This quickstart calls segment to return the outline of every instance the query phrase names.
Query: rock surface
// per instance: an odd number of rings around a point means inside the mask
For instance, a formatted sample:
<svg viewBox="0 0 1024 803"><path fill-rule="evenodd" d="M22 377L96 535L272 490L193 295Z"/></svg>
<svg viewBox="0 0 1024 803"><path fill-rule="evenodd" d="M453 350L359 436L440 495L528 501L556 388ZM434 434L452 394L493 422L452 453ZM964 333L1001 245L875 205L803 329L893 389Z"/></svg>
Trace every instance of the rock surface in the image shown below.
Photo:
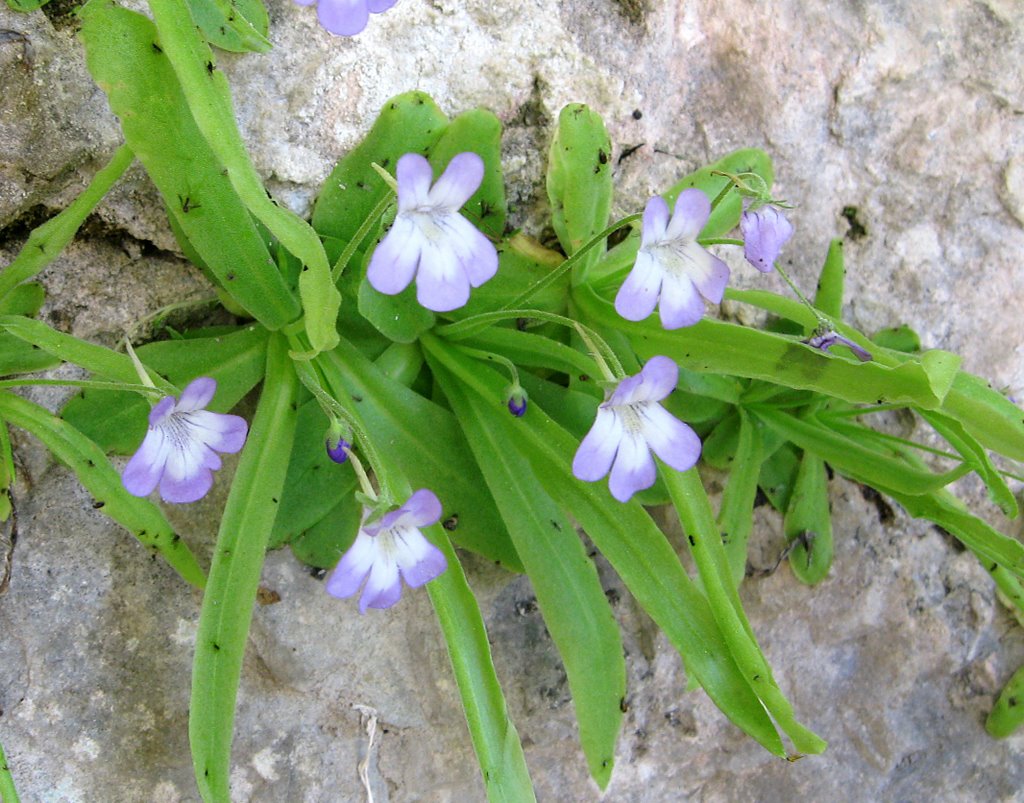
<svg viewBox="0 0 1024 803"><path fill-rule="evenodd" d="M797 233L784 253L796 282L810 288L831 237L847 237L848 320L867 331L906 322L928 345L963 353L966 367L1020 398L1024 392L1024 327L1013 310L1024 300L1024 166L1024 21L1012 0L962 3L690 2L587 0L403 0L353 40L332 39L318 27L313 10L270 0L273 52L265 56L221 56L255 162L277 196L302 212L337 158L356 142L386 98L414 87L427 91L450 113L485 104L505 122L506 175L518 222L535 232L543 216L543 165L552 122L565 102L584 101L603 114L616 146L617 213L629 213L683 172L738 146L761 146L775 157L778 194L793 201ZM680 661L610 572L604 572L628 649L629 706L606 801L833 799L1016 799L1024 785L1020 736L995 744L983 733L983 718L1000 686L1024 659L1024 634L996 602L985 572L938 531L864 497L857 485L833 480L837 559L829 578L812 590L798 584L786 567L745 585L746 608L777 676L803 719L831 742L827 754L787 765L768 756L725 721L701 691L687 693ZM195 801L187 748L188 679L199 598L99 513L68 472L20 437L19 537L12 555L10 588L0 599L0 736L25 801ZM366 617L322 594L322 584L284 552L267 561L262 584L281 600L257 608L240 696L235 746L234 798L249 801L365 800L356 765L367 755L369 710L377 712L368 774L375 800L480 800L483 793L447 661L425 594L409 594L396 609ZM24 15L0 9L0 258L9 262L30 226L71 199L119 143L117 126L87 74L70 17L50 11ZM61 329L108 344L163 304L209 294L200 277L176 256L157 196L137 171L102 205L82 236L42 277L50 293L43 314ZM585 774L563 670L536 611L529 584L469 557L468 570L489 625L495 656L541 800L597 800L601 794ZM206 555L222 497L170 512L184 539ZM755 564L770 566L782 543L778 519L761 513L752 549ZM778 282L732 261L740 284ZM987 510L976 488L966 487L971 502ZM56 405L56 393L36 391L34 398Z"/></svg>

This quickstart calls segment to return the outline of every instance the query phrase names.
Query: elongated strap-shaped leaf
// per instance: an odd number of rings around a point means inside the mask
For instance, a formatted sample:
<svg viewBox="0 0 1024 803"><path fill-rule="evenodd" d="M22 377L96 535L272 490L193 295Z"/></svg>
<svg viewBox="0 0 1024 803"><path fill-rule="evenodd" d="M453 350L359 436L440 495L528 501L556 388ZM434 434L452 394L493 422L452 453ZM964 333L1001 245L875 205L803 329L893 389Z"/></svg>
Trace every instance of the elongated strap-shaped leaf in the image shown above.
<svg viewBox="0 0 1024 803"><path fill-rule="evenodd" d="M982 446L964 428L956 419L938 412L925 410L919 411L922 416L961 456L982 479L985 483L991 499L997 504L1005 515L1010 518L1016 517L1018 510L1016 499L1003 477L995 467Z"/></svg>
<svg viewBox="0 0 1024 803"><path fill-rule="evenodd" d="M61 212L32 231L27 241L17 256L0 274L0 299L4 299L16 286L36 275L61 253L74 236L86 218L122 175L134 159L131 149L125 145L117 149L109 163L95 175L89 185Z"/></svg>
<svg viewBox="0 0 1024 803"><path fill-rule="evenodd" d="M487 794L490 803L533 803L535 796L518 733L510 717L493 664L486 628L474 595L469 587L457 555L441 529L436 526L424 528L424 533L445 554L448 569L426 586L446 643Z"/></svg>
<svg viewBox="0 0 1024 803"><path fill-rule="evenodd" d="M207 39L215 47L232 52L268 52L272 47L267 37L269 24L268 14L261 0L188 0L189 8L193 17Z"/></svg>
<svg viewBox="0 0 1024 803"><path fill-rule="evenodd" d="M816 584L825 578L832 563L833 551L831 516L827 476L824 461L812 451L804 451L791 498L784 519L784 529L787 541L797 541L790 553L789 562L794 574L803 582L810 585Z"/></svg>
<svg viewBox="0 0 1024 803"><path fill-rule="evenodd" d="M193 763L199 789L206 803L229 803L230 756L237 689L259 578L285 479L295 426L298 381L288 356L287 343L275 335L268 345L266 378L248 439L242 453L220 525L196 637L189 725Z"/></svg>
<svg viewBox="0 0 1024 803"><path fill-rule="evenodd" d="M560 112L557 130L550 149L547 176L547 190L552 209L552 224L566 254L571 256L589 240L605 229L608 224L612 198L612 151L610 139L600 115L583 104L569 104ZM602 245L589 253L573 273L581 277L588 267L597 261L605 249Z"/></svg>
<svg viewBox="0 0 1024 803"><path fill-rule="evenodd" d="M764 455L761 433L759 425L741 409L735 458L730 465L728 480L724 491L717 520L724 542L724 546L734 585L739 586L745 576L748 543L753 527L753 511Z"/></svg>
<svg viewBox="0 0 1024 803"><path fill-rule="evenodd" d="M512 417L505 408L461 383L445 366L457 362L460 373L495 373L452 348L445 353L444 364L435 360L431 366L461 424L529 577L542 615L564 663L580 730L580 740L593 778L603 790L607 784L613 768L614 749L621 722L621 702L625 693L625 665L619 632L595 570L574 527L536 479L528 460L521 452L519 433L530 421ZM491 377L492 385L501 378Z"/></svg>
<svg viewBox="0 0 1024 803"><path fill-rule="evenodd" d="M336 321L341 297L332 280L326 253L315 231L295 214L272 201L249 157L236 124L229 87L223 74L216 68L213 54L194 22L185 3L180 0L149 0L160 42L177 78L199 131L227 173L227 178L246 208L270 230L280 243L304 264L298 282L307 335L315 352L331 348L337 341ZM260 265L264 273L271 273L271 268Z"/></svg>
<svg viewBox="0 0 1024 803"><path fill-rule="evenodd" d="M845 279L845 271L842 239L833 239L830 244L828 252L818 280L814 301L814 305L825 314L836 319L841 318Z"/></svg>
<svg viewBox="0 0 1024 803"><path fill-rule="evenodd" d="M0 328L26 342L36 346L62 360L79 366L104 379L131 384L138 383L138 375L129 356L105 347L90 343L57 331L43 322L21 316L5 316L0 316ZM159 389L171 395L178 391L175 387L158 376L152 377Z"/></svg>
<svg viewBox="0 0 1024 803"><path fill-rule="evenodd" d="M203 137L168 58L172 50L147 18L102 0L92 0L81 9L82 33L90 73L107 95L112 111L119 117L126 140L160 192L172 217L225 290L252 315L273 330L299 317L299 304L282 278L245 207L225 175L219 155ZM191 34L199 38L183 1L173 3L188 20ZM205 74L202 64L211 63L212 56L195 64Z"/></svg>
<svg viewBox="0 0 1024 803"><path fill-rule="evenodd" d="M27 431L40 440L55 457L72 469L83 486L96 500L95 506L134 535L143 545L157 550L186 581L200 588L205 584L204 574L188 547L175 532L162 513L152 502L129 494L123 487L120 476L97 445L69 424L37 405L11 393L0 392L0 418Z"/></svg>
<svg viewBox="0 0 1024 803"><path fill-rule="evenodd" d="M785 755L785 750L772 722L729 653L705 598L689 578L670 544L639 503L622 504L614 501L604 487L581 482L571 475L571 460L579 442L555 424L538 405L532 405L521 433L522 450L548 495L559 502L581 525L622 578L632 594L665 633L682 656L688 672L695 676L719 708L739 727L776 755ZM468 374L459 370L459 364L445 361L446 349L432 338L423 339L428 358L444 363L470 390L487 396L500 392L497 381L487 374Z"/></svg>
<svg viewBox="0 0 1024 803"><path fill-rule="evenodd" d="M827 744L797 721L791 705L779 688L772 675L771 670L755 639L739 598L728 561L711 508L697 470L693 468L685 472L666 469L663 476L689 543L713 616L718 624L728 648L753 690L778 725L790 738L799 753L822 753Z"/></svg>
<svg viewBox="0 0 1024 803"><path fill-rule="evenodd" d="M870 429L857 425L850 426L838 423L833 427L827 427L814 418L798 418L788 413L768 408L755 407L750 409L762 421L801 448L818 455L844 474L888 493L892 492L914 495L927 493L942 488L970 471L970 467L962 464L949 471L939 474L911 466L905 461L867 445L863 439L869 437Z"/></svg>

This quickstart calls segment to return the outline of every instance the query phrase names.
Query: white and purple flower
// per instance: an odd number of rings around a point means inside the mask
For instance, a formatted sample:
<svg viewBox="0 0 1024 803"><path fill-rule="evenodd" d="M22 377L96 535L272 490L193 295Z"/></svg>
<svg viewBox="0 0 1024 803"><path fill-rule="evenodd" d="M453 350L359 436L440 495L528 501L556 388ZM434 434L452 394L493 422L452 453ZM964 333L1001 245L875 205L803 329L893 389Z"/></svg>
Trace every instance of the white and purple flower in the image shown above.
<svg viewBox="0 0 1024 803"><path fill-rule="evenodd" d="M635 492L651 487L656 479L656 469L651 450L666 464L679 471L686 471L695 465L701 453L701 442L693 430L666 411L659 403L673 391L678 380L678 368L674 361L665 356L654 356L645 365L639 374L623 379L600 406L593 426L581 443L573 461L572 471L576 478L586 481L597 481L610 472L609 486L612 496L621 502L627 502Z"/></svg>
<svg viewBox="0 0 1024 803"><path fill-rule="evenodd" d="M697 238L710 216L711 204L702 191L691 187L679 194L670 220L668 204L659 196L652 197L646 205L643 216L641 246L632 270L616 296L615 308L626 320L639 321L649 316L660 303L660 316L663 326L669 330L697 324L704 315L705 300L720 304L730 275L728 266L697 243Z"/></svg>
<svg viewBox="0 0 1024 803"><path fill-rule="evenodd" d="M363 520L354 542L338 563L326 583L326 592L338 598L346 598L355 594L366 580L359 603L360 614L368 608L387 608L397 603L401 595L401 578L410 587L416 588L439 576L448 566L442 552L425 538L419 528L434 524L441 518L442 507L436 495L426 488L417 491L400 507L372 523L365 523L371 511L364 508Z"/></svg>
<svg viewBox="0 0 1024 803"><path fill-rule="evenodd" d="M744 242L744 255L747 261L760 271L766 273L772 271L783 246L791 238L794 228L779 208L769 205L753 210L747 210L741 215L740 228Z"/></svg>
<svg viewBox="0 0 1024 803"><path fill-rule="evenodd" d="M123 485L132 495L145 497L158 486L162 500L173 503L190 503L202 498L211 488L213 480L212 472L222 467L218 453L236 453L244 446L248 430L247 422L239 416L212 412L204 409L211 402L216 390L216 381L208 376L194 379L184 390L179 400L169 396L162 399L150 412L148 431L140 447L127 464L122 474Z"/></svg>
<svg viewBox="0 0 1024 803"><path fill-rule="evenodd" d="M307 6L317 3L318 18L322 26L331 34L345 36L353 36L361 32L366 27L370 13L380 13L392 7L397 0L318 0L294 0L298 5Z"/></svg>
<svg viewBox="0 0 1024 803"><path fill-rule="evenodd" d="M455 156L437 181L431 186L432 170L428 161L419 154L406 154L399 159L396 167L398 210L393 226L374 251L368 267L367 277L370 285L381 293L392 295L400 293L416 278L417 301L428 310L446 312L463 306L468 301L471 287L478 287L494 276L498 267L498 256L494 245L459 212L481 183L484 175L484 162L476 153L466 152Z"/></svg>

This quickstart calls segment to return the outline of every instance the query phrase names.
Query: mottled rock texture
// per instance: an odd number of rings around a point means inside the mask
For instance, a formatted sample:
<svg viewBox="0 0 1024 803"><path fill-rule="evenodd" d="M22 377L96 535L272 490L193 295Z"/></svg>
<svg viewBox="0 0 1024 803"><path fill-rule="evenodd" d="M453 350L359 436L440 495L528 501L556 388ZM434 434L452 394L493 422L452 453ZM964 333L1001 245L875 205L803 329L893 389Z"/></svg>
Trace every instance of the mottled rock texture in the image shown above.
<svg viewBox="0 0 1024 803"><path fill-rule="evenodd" d="M544 217L543 166L552 123L564 103L583 100L603 114L616 145L617 212L631 212L678 175L735 147L760 145L776 158L777 193L793 201L797 232L784 254L796 281L810 288L831 237L845 236L848 276L847 319L867 331L906 322L919 331L926 345L963 353L966 367L1021 398L1024 393L1024 271L1024 19L1016 2L907 2L576 0L402 0L354 40L333 39L318 27L313 10L270 0L273 52L266 56L221 56L256 165L279 198L303 212L336 159L353 146L387 97L417 87L451 113L482 104L505 122L506 169L515 220L535 234ZM994 744L981 727L995 693L1024 658L1023 632L998 604L984 572L946 537L837 478L832 482L837 555L831 576L814 590L799 585L785 567L744 587L749 616L798 714L832 743L827 754L790 764L771 758L727 723L701 692L687 692L680 660L609 571L604 573L629 651L628 710L607 800L1004 800L1020 798L1024 736ZM0 600L0 735L25 801L195 801L187 750L188 683L199 598L97 511L69 473L21 437L18 529L9 590ZM238 801L363 800L357 767L368 747L364 706L378 713L369 773L376 800L466 801L483 794L447 660L425 594L412 593L391 611L361 618L284 552L269 558L262 583L281 600L257 608L240 694L233 783ZM116 123L88 75L66 9L25 15L0 9L0 254L7 263L32 225L71 199L120 142ZM156 194L135 170L89 221L80 239L46 271L46 318L61 329L108 344L162 304L209 294L198 274L178 258ZM529 583L469 558L466 565L490 626L496 659L541 800L597 800L578 749L565 676L532 601ZM207 556L228 477L220 476L217 496L170 514L189 544ZM754 563L769 567L783 544L779 520L761 510L752 546ZM780 286L733 261L740 284ZM976 487L965 485L966 497L996 520ZM34 397L55 404L58 394L37 392Z"/></svg>

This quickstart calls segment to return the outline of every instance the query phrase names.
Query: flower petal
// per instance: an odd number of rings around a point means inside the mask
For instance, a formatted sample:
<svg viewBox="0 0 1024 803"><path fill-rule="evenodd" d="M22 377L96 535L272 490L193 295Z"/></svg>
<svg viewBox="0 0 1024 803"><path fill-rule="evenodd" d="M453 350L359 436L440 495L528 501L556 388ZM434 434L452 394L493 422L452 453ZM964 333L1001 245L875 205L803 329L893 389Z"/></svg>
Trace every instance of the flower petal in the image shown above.
<svg viewBox="0 0 1024 803"><path fill-rule="evenodd" d="M396 525L419 527L428 526L436 523L442 515L442 506L436 495L428 489L419 489L400 508L401 517L396 521Z"/></svg>
<svg viewBox="0 0 1024 803"><path fill-rule="evenodd" d="M169 396L165 397L153 407L149 414L148 421L150 427L157 427L161 425L165 419L175 411L176 405L176 401L174 397Z"/></svg>
<svg viewBox="0 0 1024 803"><path fill-rule="evenodd" d="M609 489L613 497L621 502L627 502L635 492L651 487L656 479L656 467L646 442L638 435L628 435L621 439L609 480Z"/></svg>
<svg viewBox="0 0 1024 803"><path fill-rule="evenodd" d="M629 321L642 321L652 313L657 305L663 278L663 270L649 251L642 249L638 252L633 268L615 297L615 308L619 315Z"/></svg>
<svg viewBox="0 0 1024 803"><path fill-rule="evenodd" d="M460 214L452 214L445 218L443 227L447 235L446 243L451 247L470 282L472 287L479 287L494 276L499 266L499 260L496 248L482 233Z"/></svg>
<svg viewBox="0 0 1024 803"><path fill-rule="evenodd" d="M437 312L447 312L464 306L469 299L471 286L469 279L450 243L446 241L439 242L425 242L417 275L417 300L424 308Z"/></svg>
<svg viewBox="0 0 1024 803"><path fill-rule="evenodd" d="M455 155L429 192L429 205L446 209L456 213L469 199L482 183L485 168L483 160L477 153L465 152Z"/></svg>
<svg viewBox="0 0 1024 803"><path fill-rule="evenodd" d="M368 0L367 6L370 13L380 13L387 10L395 5L396 0Z"/></svg>
<svg viewBox="0 0 1024 803"><path fill-rule="evenodd" d="M204 410L199 410L184 416L187 421L191 437L222 453L236 453L241 450L247 437L248 425L244 418L234 415L216 413Z"/></svg>
<svg viewBox="0 0 1024 803"><path fill-rule="evenodd" d="M410 587L418 587L433 579L446 570L447 563L443 553L426 539L418 529L406 528L400 533L396 533L396 560L402 576Z"/></svg>
<svg viewBox="0 0 1024 803"><path fill-rule="evenodd" d="M580 480L593 482L600 479L606 475L610 469L619 447L619 443L623 436L623 427L618 415L603 405L598 409L594 424L581 443L574 457L572 468L573 475Z"/></svg>
<svg viewBox="0 0 1024 803"><path fill-rule="evenodd" d="M670 216L667 202L660 196L655 196L649 199L645 207L642 219L641 242L642 247L663 241Z"/></svg>
<svg viewBox="0 0 1024 803"><path fill-rule="evenodd" d="M686 249L689 260L687 274L703 297L709 301L716 304L721 302L730 276L730 270L725 262L710 253L702 247L694 243Z"/></svg>
<svg viewBox="0 0 1024 803"><path fill-rule="evenodd" d="M685 471L693 467L700 457L702 446L700 439L690 427L673 416L660 405L652 402L638 411L642 425L642 434L648 445L662 461L676 470Z"/></svg>
<svg viewBox="0 0 1024 803"><path fill-rule="evenodd" d="M695 240L706 223L710 215L711 209L710 201L700 189L691 188L679 193L672 216L665 231L665 237L669 240Z"/></svg>
<svg viewBox="0 0 1024 803"><path fill-rule="evenodd" d="M209 377L200 377L193 380L184 390L175 406L175 413L196 411L205 408L211 401L215 395L217 384L215 380Z"/></svg>
<svg viewBox="0 0 1024 803"><path fill-rule="evenodd" d="M122 481L125 488L135 496L144 497L150 494L156 487L160 480L171 449L170 445L163 431L158 428L150 428L139 448L129 461L122 473Z"/></svg>
<svg viewBox="0 0 1024 803"><path fill-rule="evenodd" d="M353 544L344 554L326 581L325 589L329 595L339 598L346 598L355 594L371 569L377 553L377 545L375 540L360 529Z"/></svg>
<svg viewBox="0 0 1024 803"><path fill-rule="evenodd" d="M398 184L398 207L400 212L419 208L428 205L429 201L430 185L433 179L433 171L427 159L420 154L408 153L400 157L396 165L396 177Z"/></svg>
<svg viewBox="0 0 1024 803"><path fill-rule="evenodd" d="M364 613L368 607L377 608L387 608L393 606L401 597L401 584L398 566L389 553L395 546L380 544L361 598L359 604L360 613ZM391 538L390 533L385 533L378 538Z"/></svg>
<svg viewBox="0 0 1024 803"><path fill-rule="evenodd" d="M221 468L221 460L215 452L200 441L188 437L176 442L170 437L172 443L160 483L161 498L170 503L187 503L196 501L204 496L213 485L212 471Z"/></svg>
<svg viewBox="0 0 1024 803"><path fill-rule="evenodd" d="M399 214L390 230L374 251L367 270L367 279L372 287L379 292L389 295L395 295L405 289L413 281L423 248L423 237L411 216Z"/></svg>
<svg viewBox="0 0 1024 803"><path fill-rule="evenodd" d="M331 33L337 35L351 36L360 33L366 26L369 15L366 0L319 0L317 9L319 21L323 27Z"/></svg>
<svg viewBox="0 0 1024 803"><path fill-rule="evenodd" d="M668 275L663 282L659 310L661 321L665 329L671 330L694 325L702 319L705 311L704 300L689 277Z"/></svg>
<svg viewBox="0 0 1024 803"><path fill-rule="evenodd" d="M635 395L635 400L642 402L658 402L665 398L674 391L678 382L679 370L675 361L668 357L659 355L655 355L648 360L639 374L643 380L642 386Z"/></svg>

